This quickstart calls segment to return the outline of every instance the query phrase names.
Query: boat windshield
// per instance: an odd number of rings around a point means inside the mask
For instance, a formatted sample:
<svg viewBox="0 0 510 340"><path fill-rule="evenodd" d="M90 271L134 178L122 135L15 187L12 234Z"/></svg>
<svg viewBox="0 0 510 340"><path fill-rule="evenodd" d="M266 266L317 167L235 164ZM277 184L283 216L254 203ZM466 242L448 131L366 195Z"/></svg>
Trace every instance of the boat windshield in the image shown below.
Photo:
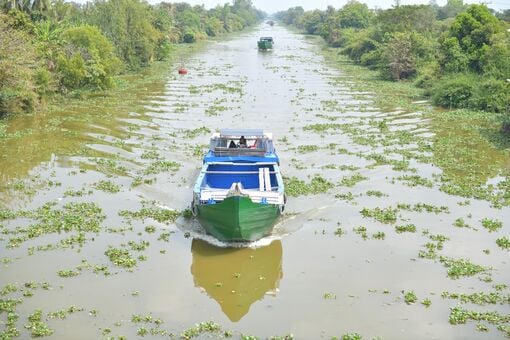
<svg viewBox="0 0 510 340"><path fill-rule="evenodd" d="M218 134L214 134L210 141L210 150L214 152L217 156L230 155L264 156L265 153L274 153L274 148L270 134L265 134L261 131L249 130L238 131L230 130L225 130Z"/></svg>

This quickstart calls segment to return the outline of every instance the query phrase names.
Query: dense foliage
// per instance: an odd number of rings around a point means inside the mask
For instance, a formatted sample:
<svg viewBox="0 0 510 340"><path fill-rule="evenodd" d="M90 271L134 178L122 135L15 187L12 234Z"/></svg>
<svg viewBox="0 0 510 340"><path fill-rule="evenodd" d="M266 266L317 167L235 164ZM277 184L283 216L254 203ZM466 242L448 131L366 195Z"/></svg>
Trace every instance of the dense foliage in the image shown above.
<svg viewBox="0 0 510 340"><path fill-rule="evenodd" d="M38 0L0 0L0 115L35 110L47 96L57 92L63 94L85 90L101 90L115 85L115 76L121 73L145 67L158 60L165 60L171 56L173 44L193 42L222 34L241 30L259 21L264 17L264 13L255 9L250 0L239 0L209 10L201 6L192 6L186 3L163 3L152 5L140 0L98 0L81 5L73 2Z"/></svg>
<svg viewBox="0 0 510 340"><path fill-rule="evenodd" d="M427 5L399 6L384 10L371 10L364 4L351 0L343 7L337 10L331 7L324 11L317 10L306 12L299 6L277 14L278 19L286 24L295 26L310 34L320 34L331 46L340 48L340 52L346 54L357 63L380 71L381 77L395 81L411 80L433 98L435 103L447 107L459 107L506 113L510 112L510 27L508 10L495 14L484 5L465 5L462 0L449 0L443 8L432 2Z"/></svg>

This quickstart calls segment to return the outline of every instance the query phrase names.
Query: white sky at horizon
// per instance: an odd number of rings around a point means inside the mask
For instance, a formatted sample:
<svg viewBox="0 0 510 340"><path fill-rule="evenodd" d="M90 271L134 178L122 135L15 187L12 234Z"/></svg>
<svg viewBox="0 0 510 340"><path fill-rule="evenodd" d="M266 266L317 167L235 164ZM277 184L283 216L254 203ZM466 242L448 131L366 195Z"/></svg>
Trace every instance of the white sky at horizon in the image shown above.
<svg viewBox="0 0 510 340"><path fill-rule="evenodd" d="M306 10L321 9L326 9L329 4L337 9L343 7L349 0L252 0L253 5L258 9L262 10L270 14L279 11L286 10L292 7L301 6ZM482 3L487 4L488 7L498 11L506 9L510 9L510 0L464 0L464 4ZM163 0L166 2L186 2L192 5L203 5L207 8L212 8L219 4L232 3L232 0ZM379 8L384 9L392 7L396 2L393 0L359 0L359 2L364 3L370 8ZM430 0L400 0L400 5L411 5L428 4ZM439 6L444 6L448 0L435 0ZM147 0L153 4L163 2L160 0Z"/></svg>

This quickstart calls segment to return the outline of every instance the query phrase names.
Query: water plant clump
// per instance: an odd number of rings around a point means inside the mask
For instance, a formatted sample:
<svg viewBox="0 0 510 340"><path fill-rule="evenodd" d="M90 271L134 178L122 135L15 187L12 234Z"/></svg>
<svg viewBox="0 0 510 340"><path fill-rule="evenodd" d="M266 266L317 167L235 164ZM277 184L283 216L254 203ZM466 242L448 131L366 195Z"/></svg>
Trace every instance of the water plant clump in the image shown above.
<svg viewBox="0 0 510 340"><path fill-rule="evenodd" d="M510 250L510 238L509 238L505 236L505 237L498 238L496 241L496 243L501 249Z"/></svg>
<svg viewBox="0 0 510 340"><path fill-rule="evenodd" d="M106 180L102 180L94 184L94 187L99 190L106 192L113 193L117 193L119 192L121 187L111 181Z"/></svg>
<svg viewBox="0 0 510 340"><path fill-rule="evenodd" d="M371 196L380 198L385 196L387 197L388 195L380 191L376 190L368 190L366 193L367 196Z"/></svg>
<svg viewBox="0 0 510 340"><path fill-rule="evenodd" d="M358 173L355 174L349 177L343 177L340 183L341 185L349 187L352 187L357 184L357 183L368 179L367 177L362 175Z"/></svg>
<svg viewBox="0 0 510 340"><path fill-rule="evenodd" d="M410 232L412 233L416 232L416 226L413 224L409 224L405 225L401 225L395 226L395 231L398 233Z"/></svg>
<svg viewBox="0 0 510 340"><path fill-rule="evenodd" d="M403 291L404 296L404 300L408 305L410 304L414 304L418 299L414 291Z"/></svg>
<svg viewBox="0 0 510 340"><path fill-rule="evenodd" d="M144 151L140 157L140 158L145 159L150 159L152 160L157 159L159 158L159 154L157 151L153 150L148 150Z"/></svg>
<svg viewBox="0 0 510 340"><path fill-rule="evenodd" d="M441 295L442 298L455 299L459 301L464 304L469 303L480 305L495 304L510 304L510 294L504 294L501 290L495 289L494 291L488 292L477 292L468 294L466 293L457 293L443 292Z"/></svg>
<svg viewBox="0 0 510 340"><path fill-rule="evenodd" d="M188 139L192 139L204 134L207 135L211 133L211 130L208 128L204 126L201 127L193 129L188 129L183 131L183 136Z"/></svg>
<svg viewBox="0 0 510 340"><path fill-rule="evenodd" d="M450 312L449 321L451 325L465 324L469 321L475 321L479 322L483 321L498 326L497 329L504 332L508 334L508 325L507 325L510 321L510 315L503 315L496 311L483 312L475 311L471 311L463 308L459 306L455 306L457 307L450 308Z"/></svg>
<svg viewBox="0 0 510 340"><path fill-rule="evenodd" d="M178 211L163 208L156 206L154 201L148 207L146 203L139 211L133 211L125 210L119 211L119 215L126 218L133 219L142 219L151 218L161 223L169 223L174 222L181 213Z"/></svg>
<svg viewBox="0 0 510 340"><path fill-rule="evenodd" d="M483 227L490 232L494 232L502 228L502 222L500 221L487 218L485 218L481 220L481 222Z"/></svg>
<svg viewBox="0 0 510 340"><path fill-rule="evenodd" d="M25 227L20 227L8 232L12 236L9 240L9 247L17 247L27 240L36 238L48 234L77 232L76 237L83 239L86 232L93 232L98 233L101 229L101 223L105 218L101 208L94 203L79 203L71 202L64 205L61 209L55 208L56 202L48 202L41 207L31 211L21 211L16 215L26 217L31 219L35 222ZM76 242L82 244L84 242ZM65 245L65 243L60 244Z"/></svg>
<svg viewBox="0 0 510 340"><path fill-rule="evenodd" d="M42 321L42 310L39 309L34 311L31 315L28 316L28 322L25 326L31 333L32 337L39 337L48 336L54 333L54 330L50 329L47 324Z"/></svg>
<svg viewBox="0 0 510 340"><path fill-rule="evenodd" d="M118 266L126 268L132 268L132 267L136 266L137 262L131 255L128 250L124 249L114 248L109 248L106 252L105 250L105 255L109 258L112 263Z"/></svg>
<svg viewBox="0 0 510 340"><path fill-rule="evenodd" d="M319 149L317 145L301 145L299 146L298 147L298 152L301 153L305 153L314 152L318 150Z"/></svg>
<svg viewBox="0 0 510 340"><path fill-rule="evenodd" d="M490 274L490 268L484 267L483 266L474 264L467 259L455 259L443 256L441 256L440 261L448 270L447 274L451 279L457 279L463 276L473 276L480 273Z"/></svg>
<svg viewBox="0 0 510 340"><path fill-rule="evenodd" d="M198 324L197 324L193 327L185 330L181 333L181 337L185 339L190 339L194 337L197 337L205 333L218 334L221 332L221 326L218 324L211 321L207 322L202 322Z"/></svg>
<svg viewBox="0 0 510 340"><path fill-rule="evenodd" d="M153 175L158 174L162 172L172 171L174 172L178 170L181 166L182 165L178 163L173 161L165 161L159 160L150 164L143 172L144 175Z"/></svg>
<svg viewBox="0 0 510 340"><path fill-rule="evenodd" d="M371 217L382 223L386 223L387 224L391 223L395 223L397 219L397 209L396 209L389 207L381 209L382 208L376 207L375 209L363 208L360 212L363 217Z"/></svg>
<svg viewBox="0 0 510 340"><path fill-rule="evenodd" d="M325 192L334 186L333 184L319 175L315 175L309 184L305 183L305 182L294 177L290 178L285 178L284 176L284 181L287 195L292 196L297 196L315 194L323 193Z"/></svg>
<svg viewBox="0 0 510 340"><path fill-rule="evenodd" d="M417 212L425 212L437 214L442 213L450 213L449 208L446 206L438 206L430 204L424 203L418 203L413 205L405 203L398 203L397 206L398 209Z"/></svg>

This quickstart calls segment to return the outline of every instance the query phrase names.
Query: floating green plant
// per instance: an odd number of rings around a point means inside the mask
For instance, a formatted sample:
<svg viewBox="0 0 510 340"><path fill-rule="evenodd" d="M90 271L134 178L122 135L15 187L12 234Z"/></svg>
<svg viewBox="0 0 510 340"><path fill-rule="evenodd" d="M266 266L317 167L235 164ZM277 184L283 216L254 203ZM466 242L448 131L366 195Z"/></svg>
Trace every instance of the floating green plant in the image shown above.
<svg viewBox="0 0 510 340"><path fill-rule="evenodd" d="M419 203L412 205L403 203L399 203L398 205L397 203L397 208L403 210L413 211L417 212L421 212L425 211L425 212L438 214L441 213L450 213L449 208L446 206L437 206L429 204L423 203Z"/></svg>
<svg viewBox="0 0 510 340"><path fill-rule="evenodd" d="M333 187L333 184L319 175L315 175L309 184L307 184L303 181L296 178L295 177L289 178L284 177L284 181L287 195L292 196L297 196L323 193Z"/></svg>
<svg viewBox="0 0 510 340"><path fill-rule="evenodd" d="M469 226L464 220L463 218L457 218L454 223L453 225L460 228L468 228Z"/></svg>
<svg viewBox="0 0 510 340"><path fill-rule="evenodd" d="M339 228L336 229L334 233L336 236L340 237L346 233L343 229L339 227Z"/></svg>
<svg viewBox="0 0 510 340"><path fill-rule="evenodd" d="M179 163L172 161L165 161L159 160L157 161L156 161L151 164L143 171L144 175L151 175L158 174L162 172L171 171L178 171L181 165Z"/></svg>
<svg viewBox="0 0 510 340"><path fill-rule="evenodd" d="M380 191L376 190L368 190L366 193L367 196L376 197L380 198L381 197L385 196L387 197L388 195Z"/></svg>
<svg viewBox="0 0 510 340"><path fill-rule="evenodd" d="M413 304L418 300L416 294L415 295L414 291L406 291L408 292L403 291L404 296L404 300L409 306L409 304Z"/></svg>
<svg viewBox="0 0 510 340"><path fill-rule="evenodd" d="M510 240L507 236L499 238L496 240L496 244L501 248L506 250L510 250Z"/></svg>
<svg viewBox="0 0 510 340"><path fill-rule="evenodd" d="M424 306L428 308L429 307L430 307L432 303L430 299L428 298L426 298L421 301L421 302Z"/></svg>
<svg viewBox="0 0 510 340"><path fill-rule="evenodd" d="M341 339L344 340L363 340L362 336L358 333L348 333L343 335L342 335Z"/></svg>
<svg viewBox="0 0 510 340"><path fill-rule="evenodd" d="M341 185L349 187L352 187L358 183L364 180L367 180L368 178L358 173L355 174L349 177L343 177L340 183Z"/></svg>
<svg viewBox="0 0 510 340"><path fill-rule="evenodd" d="M412 232L412 233L416 232L416 226L413 224L409 224L405 225L401 225L395 226L395 230L397 233Z"/></svg>
<svg viewBox="0 0 510 340"><path fill-rule="evenodd" d="M380 231L375 233L372 236L373 239L384 240L385 238L385 233Z"/></svg>
<svg viewBox="0 0 510 340"><path fill-rule="evenodd" d="M324 299L336 299L336 294L328 292L326 293L324 293L323 296Z"/></svg>
<svg viewBox="0 0 510 340"><path fill-rule="evenodd" d="M69 270L60 270L56 273L61 277L72 277L77 276L81 273L79 271Z"/></svg>
<svg viewBox="0 0 510 340"><path fill-rule="evenodd" d="M405 175L397 177L398 180L402 181L407 185L412 187L419 186L432 187L434 183L430 180L425 178L418 175Z"/></svg>
<svg viewBox="0 0 510 340"><path fill-rule="evenodd" d="M299 153L307 153L317 151L319 149L317 145L300 145L297 150L298 150Z"/></svg>
<svg viewBox="0 0 510 340"><path fill-rule="evenodd" d="M502 228L502 222L500 221L487 218L485 218L481 220L482 226L490 232L494 232Z"/></svg>
<svg viewBox="0 0 510 340"><path fill-rule="evenodd" d="M159 153L153 150L145 150L140 157L143 159L158 159L159 157Z"/></svg>
<svg viewBox="0 0 510 340"><path fill-rule="evenodd" d="M181 213L177 211L158 207L153 205L151 206L143 206L140 210L136 211L132 211L126 210L119 211L119 215L128 218L138 219L142 219L151 218L159 222L164 223L169 223L175 221Z"/></svg>
<svg viewBox="0 0 510 340"><path fill-rule="evenodd" d="M137 263L136 259L132 258L131 255L128 250L124 249L113 248L109 248L105 253L105 255L109 258L112 263L116 265L121 267L130 268L135 267Z"/></svg>
<svg viewBox="0 0 510 340"><path fill-rule="evenodd" d="M364 217L371 217L382 223L392 223L396 222L397 218L397 209L396 209L389 207L382 209L378 207L374 208L376 209L363 208L360 212Z"/></svg>
<svg viewBox="0 0 510 340"><path fill-rule="evenodd" d="M94 187L99 190L106 192L112 193L116 193L119 192L121 187L118 185L117 185L111 181L106 180L102 180L94 184Z"/></svg>
<svg viewBox="0 0 510 340"><path fill-rule="evenodd" d="M54 330L50 329L47 324L42 321L42 310L39 309L34 311L31 315L28 316L28 322L25 326L31 333L32 337L39 337L48 336L54 333Z"/></svg>
<svg viewBox="0 0 510 340"><path fill-rule="evenodd" d="M209 322L202 322L198 324L195 325L195 327L185 330L181 333L181 337L185 339L191 339L191 338L200 336L201 334L208 333L217 334L222 331L221 330L221 326L211 321Z"/></svg>
<svg viewBox="0 0 510 340"><path fill-rule="evenodd" d="M463 276L473 276L480 273L488 274L490 269L490 268L485 267L471 263L468 259L455 259L443 256L441 256L440 261L448 270L448 276L453 279L457 279Z"/></svg>

